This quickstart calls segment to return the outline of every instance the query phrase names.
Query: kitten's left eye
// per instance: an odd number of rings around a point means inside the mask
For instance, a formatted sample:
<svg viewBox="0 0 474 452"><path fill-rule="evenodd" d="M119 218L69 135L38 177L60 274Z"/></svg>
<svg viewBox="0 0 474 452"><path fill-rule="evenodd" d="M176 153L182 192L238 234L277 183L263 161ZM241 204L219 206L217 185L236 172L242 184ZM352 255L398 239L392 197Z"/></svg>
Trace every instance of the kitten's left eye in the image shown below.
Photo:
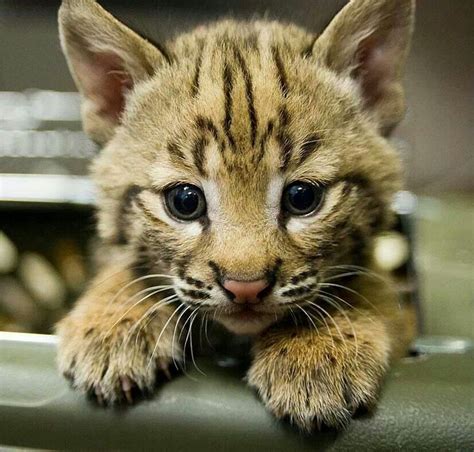
<svg viewBox="0 0 474 452"><path fill-rule="evenodd" d="M297 215L299 216L308 214L315 211L321 207L324 197L324 187L302 181L296 181L287 186L283 192L282 201L282 208L292 215Z"/></svg>
<svg viewBox="0 0 474 452"><path fill-rule="evenodd" d="M203 192L197 187L193 185L183 184L168 189L165 193L165 199L166 205L170 214L180 220L187 221L193 221L204 215L206 211L206 202Z"/></svg>

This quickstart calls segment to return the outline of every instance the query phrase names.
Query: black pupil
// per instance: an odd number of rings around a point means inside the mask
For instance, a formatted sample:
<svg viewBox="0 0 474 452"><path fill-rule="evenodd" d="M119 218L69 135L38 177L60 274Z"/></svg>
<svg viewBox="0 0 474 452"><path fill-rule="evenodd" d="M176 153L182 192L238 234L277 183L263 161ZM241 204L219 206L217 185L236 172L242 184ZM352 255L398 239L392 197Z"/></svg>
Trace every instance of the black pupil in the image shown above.
<svg viewBox="0 0 474 452"><path fill-rule="evenodd" d="M300 214L309 213L315 207L316 201L316 191L314 186L308 183L300 183L291 184L287 189L287 199L290 206L295 213L302 213Z"/></svg>
<svg viewBox="0 0 474 452"><path fill-rule="evenodd" d="M175 208L178 212L184 216L191 216L195 213L199 206L200 195L194 187L185 186L175 189L175 193L173 199L173 203Z"/></svg>

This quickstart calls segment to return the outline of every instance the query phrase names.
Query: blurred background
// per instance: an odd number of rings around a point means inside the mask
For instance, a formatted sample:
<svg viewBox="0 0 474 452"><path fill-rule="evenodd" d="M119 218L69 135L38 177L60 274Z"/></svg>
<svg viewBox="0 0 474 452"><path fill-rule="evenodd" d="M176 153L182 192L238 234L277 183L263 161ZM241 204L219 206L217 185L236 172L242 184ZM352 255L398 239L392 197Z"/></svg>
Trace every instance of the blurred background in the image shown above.
<svg viewBox="0 0 474 452"><path fill-rule="evenodd" d="M68 308L81 291L93 269L94 228L93 189L87 177L88 164L98 150L81 132L78 97L61 53L57 35L56 14L60 1L0 0L0 330L36 332L51 332L51 326ZM407 187L416 197L407 196L402 207L409 216L409 232L414 244L414 261L418 274L416 281L421 305L423 331L427 334L474 337L474 155L472 146L474 117L474 2L470 0L417 0L417 23L411 55L407 65L406 84L409 107L407 117L392 137L405 162ZM163 42L198 24L229 15L240 18L265 17L295 22L314 32L321 30L344 4L344 0L203 0L105 1L99 2L135 29Z"/></svg>

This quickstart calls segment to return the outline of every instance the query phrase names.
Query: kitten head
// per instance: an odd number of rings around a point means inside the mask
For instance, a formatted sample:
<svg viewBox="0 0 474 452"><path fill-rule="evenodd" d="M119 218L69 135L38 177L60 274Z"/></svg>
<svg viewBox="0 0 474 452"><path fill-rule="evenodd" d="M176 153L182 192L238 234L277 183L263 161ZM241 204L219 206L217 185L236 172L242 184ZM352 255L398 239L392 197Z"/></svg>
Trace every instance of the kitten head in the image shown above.
<svg viewBox="0 0 474 452"><path fill-rule="evenodd" d="M245 23L225 21L187 33L163 48L149 42L116 20L92 0L64 0L60 12L61 42L83 100L82 111L85 131L104 147L92 170L100 190L99 211L99 231L104 240L118 244L152 270L160 267L173 276L175 290L183 302L204 311L213 311L217 319L233 331L244 334L258 333L293 308L315 299L324 278L340 265L361 262L373 236L390 224L390 200L399 186L400 172L398 157L385 137L403 116L404 102L401 79L412 30L414 4L412 0L351 0L318 38L297 27L262 21Z"/></svg>

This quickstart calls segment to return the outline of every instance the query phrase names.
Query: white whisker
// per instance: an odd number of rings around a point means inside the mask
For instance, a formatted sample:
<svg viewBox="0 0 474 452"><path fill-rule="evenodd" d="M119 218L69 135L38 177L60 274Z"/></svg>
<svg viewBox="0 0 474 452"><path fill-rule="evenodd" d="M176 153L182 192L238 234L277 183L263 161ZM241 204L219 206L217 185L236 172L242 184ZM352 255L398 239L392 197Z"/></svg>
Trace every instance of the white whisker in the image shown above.
<svg viewBox="0 0 474 452"><path fill-rule="evenodd" d="M345 311L336 301L329 297L324 296L321 298L332 306L339 312L341 313L351 329L352 335L354 336L355 348L355 353L357 359L358 353L358 338L352 321L346 313Z"/></svg>
<svg viewBox="0 0 474 452"><path fill-rule="evenodd" d="M174 303L177 299L177 295L172 295L151 306L140 318L131 329L128 336L127 342L135 334L135 345L137 345L138 341L141 331L147 327L156 315L160 308ZM139 327L138 331L134 331ZM143 322L142 326L140 324ZM124 344L126 343L124 340Z"/></svg>
<svg viewBox="0 0 474 452"><path fill-rule="evenodd" d="M204 332L207 343L212 347L212 345L208 335L208 330L209 316L209 312L205 312L204 316L205 318L205 327Z"/></svg>
<svg viewBox="0 0 474 452"><path fill-rule="evenodd" d="M191 358L194 366L196 370L204 376L206 376L206 375L199 367L196 362L194 352L193 343L192 330L193 324L198 314L198 308L196 308L192 315L192 319L190 323L189 329L190 337L190 346Z"/></svg>
<svg viewBox="0 0 474 452"><path fill-rule="evenodd" d="M348 349L345 338L342 333L337 323L333 317L323 308L315 303L310 302L311 305L318 310L322 311L322 313L326 315L332 322L342 341L347 351L347 349Z"/></svg>
<svg viewBox="0 0 474 452"><path fill-rule="evenodd" d="M175 344L175 336L177 332L177 330L180 325L180 323L181 319L190 308L189 306L185 306L187 307L182 311L177 320L175 326L173 330L172 343L172 350L173 362L176 369L178 369L179 368L175 359L174 358L175 352L174 354ZM186 323L182 325L180 333L178 339L177 337L177 341L179 344L181 337L182 333ZM183 359L184 361L185 351L183 348Z"/></svg>
<svg viewBox="0 0 474 452"><path fill-rule="evenodd" d="M355 290L346 286L332 283L320 283L321 288L322 287L333 287L342 289L347 291L359 297L375 310L375 311L380 313L379 309L371 302L364 296Z"/></svg>
<svg viewBox="0 0 474 452"><path fill-rule="evenodd" d="M322 320L328 333L330 332L330 329L325 317L317 310L315 312L319 319L320 318ZM333 338L332 335L329 335L329 338L330 336L332 343L334 349L335 347L335 343ZM309 307L314 307L313 303L311 302L309 302Z"/></svg>
<svg viewBox="0 0 474 452"><path fill-rule="evenodd" d="M366 312L359 309L355 306L345 300L337 295L333 293L324 291L325 290L319 290L319 294L325 295L329 297L333 297L339 301L343 303L350 309L360 314L368 319L372 321L374 321L372 317ZM373 308L377 310L377 308L376 307L372 305Z"/></svg>
<svg viewBox="0 0 474 452"><path fill-rule="evenodd" d="M116 301L121 294L128 288L134 284L135 284L141 281L153 278L162 277L163 277L163 275L153 274L149 274L151 275L147 275L137 278L136 278L128 283L124 286L109 300L108 305L109 305Z"/></svg>
<svg viewBox="0 0 474 452"><path fill-rule="evenodd" d="M180 304L173 312L168 319L162 329L156 341L155 346L151 355L147 368L149 368L150 367L152 363L157 349L162 336L167 327L168 326L175 315L184 305Z"/></svg>
<svg viewBox="0 0 474 452"><path fill-rule="evenodd" d="M164 290L168 290L168 288L164 289L158 289L141 298L125 311L116 322L113 323L113 324L105 334L105 337L109 336L108 335L123 318L132 310L147 299L151 297Z"/></svg>

